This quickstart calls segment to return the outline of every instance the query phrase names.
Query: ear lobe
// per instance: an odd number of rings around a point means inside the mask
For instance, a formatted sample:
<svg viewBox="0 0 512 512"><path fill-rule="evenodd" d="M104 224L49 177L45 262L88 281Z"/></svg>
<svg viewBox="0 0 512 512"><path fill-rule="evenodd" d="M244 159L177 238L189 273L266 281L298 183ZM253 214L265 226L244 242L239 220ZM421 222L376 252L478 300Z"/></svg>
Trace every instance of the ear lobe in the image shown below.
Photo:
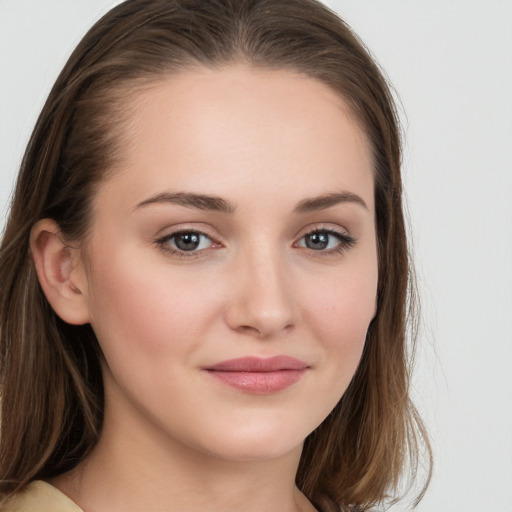
<svg viewBox="0 0 512 512"><path fill-rule="evenodd" d="M48 219L43 219L34 225L31 233L30 246L39 281L47 299L58 316L67 323L77 325L87 324L90 320L87 302L84 294L87 290L85 275L78 250L70 247L63 240L60 229L55 221Z"/></svg>

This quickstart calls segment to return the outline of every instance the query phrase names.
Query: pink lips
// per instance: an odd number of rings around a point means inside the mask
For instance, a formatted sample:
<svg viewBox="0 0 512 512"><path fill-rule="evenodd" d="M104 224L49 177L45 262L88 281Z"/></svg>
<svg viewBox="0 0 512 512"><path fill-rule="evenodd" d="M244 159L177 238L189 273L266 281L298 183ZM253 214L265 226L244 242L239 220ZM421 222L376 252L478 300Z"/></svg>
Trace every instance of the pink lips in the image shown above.
<svg viewBox="0 0 512 512"><path fill-rule="evenodd" d="M249 393L262 394L268 394L280 391L290 386L299 380L309 367L307 363L287 356L277 356L269 358L246 357L229 360L218 363L205 369L210 375L235 388Z"/></svg>

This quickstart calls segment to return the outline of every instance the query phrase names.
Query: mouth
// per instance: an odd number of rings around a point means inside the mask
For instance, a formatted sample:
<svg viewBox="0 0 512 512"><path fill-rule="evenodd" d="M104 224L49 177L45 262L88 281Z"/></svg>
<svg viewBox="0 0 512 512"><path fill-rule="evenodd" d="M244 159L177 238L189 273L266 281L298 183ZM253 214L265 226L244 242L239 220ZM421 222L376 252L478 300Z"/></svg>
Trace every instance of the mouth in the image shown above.
<svg viewBox="0 0 512 512"><path fill-rule="evenodd" d="M271 394L284 390L298 381L310 367L307 363L287 356L276 356L271 358L245 357L223 361L214 365L204 368L208 374L227 385L247 393L260 394Z"/></svg>

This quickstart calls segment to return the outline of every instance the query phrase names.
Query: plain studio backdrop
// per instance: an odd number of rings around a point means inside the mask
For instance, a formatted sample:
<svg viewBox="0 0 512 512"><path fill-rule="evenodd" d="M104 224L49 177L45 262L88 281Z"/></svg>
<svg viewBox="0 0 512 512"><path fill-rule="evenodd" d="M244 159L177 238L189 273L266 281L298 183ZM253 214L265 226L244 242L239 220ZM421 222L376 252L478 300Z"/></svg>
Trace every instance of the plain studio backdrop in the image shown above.
<svg viewBox="0 0 512 512"><path fill-rule="evenodd" d="M512 512L512 40L512 1L331 0L326 3L341 14L363 39L387 73L398 94L400 112L404 128L404 171L408 208L422 304L422 327L413 386L417 402L431 433L436 461L433 482L418 510L422 512ZM116 2L109 0L0 0L0 229L5 221L8 202L21 157L37 116L55 78L75 45L95 20ZM392 508L396 512L409 509L403 504Z"/></svg>

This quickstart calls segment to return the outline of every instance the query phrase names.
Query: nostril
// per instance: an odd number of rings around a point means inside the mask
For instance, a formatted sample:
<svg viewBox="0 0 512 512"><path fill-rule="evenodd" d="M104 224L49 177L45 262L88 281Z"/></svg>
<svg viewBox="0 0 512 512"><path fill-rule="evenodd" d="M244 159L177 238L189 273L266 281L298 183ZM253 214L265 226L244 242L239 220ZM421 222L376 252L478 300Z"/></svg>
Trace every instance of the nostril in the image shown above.
<svg viewBox="0 0 512 512"><path fill-rule="evenodd" d="M258 337L261 338L267 338L276 335L278 332L282 334L287 333L293 329L293 324L290 323L279 329L277 326L269 328L263 325L259 327L258 326L244 325L240 325L235 329L240 333Z"/></svg>
<svg viewBox="0 0 512 512"><path fill-rule="evenodd" d="M238 330L241 332L248 334L260 334L260 332L257 328L247 325L243 325L239 326L237 330Z"/></svg>

